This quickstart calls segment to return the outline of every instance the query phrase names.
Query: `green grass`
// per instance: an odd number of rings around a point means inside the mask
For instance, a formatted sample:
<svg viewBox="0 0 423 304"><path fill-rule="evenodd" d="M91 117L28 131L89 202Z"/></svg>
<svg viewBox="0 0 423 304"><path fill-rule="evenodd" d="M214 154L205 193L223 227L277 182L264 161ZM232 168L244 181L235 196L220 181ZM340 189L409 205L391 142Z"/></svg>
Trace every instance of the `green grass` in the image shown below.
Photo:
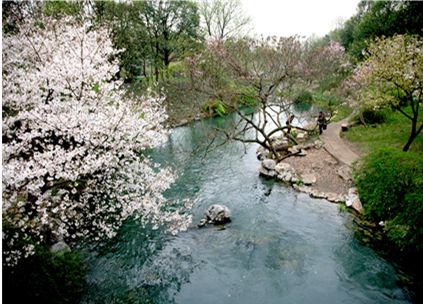
<svg viewBox="0 0 423 304"><path fill-rule="evenodd" d="M386 119L385 123L365 126L363 125L358 125L353 127L347 132L343 133L348 140L358 143L361 148L366 152L369 152L381 147L392 147L400 149L405 145L408 139L411 127L411 121L399 112L394 112L388 111L386 114ZM410 150L419 153L423 153L423 133L420 133L411 145Z"/></svg>
<svg viewBox="0 0 423 304"><path fill-rule="evenodd" d="M338 106L337 106L333 116L331 120L331 122L337 122L347 117L352 113L353 109L350 107L346 105L340 105Z"/></svg>

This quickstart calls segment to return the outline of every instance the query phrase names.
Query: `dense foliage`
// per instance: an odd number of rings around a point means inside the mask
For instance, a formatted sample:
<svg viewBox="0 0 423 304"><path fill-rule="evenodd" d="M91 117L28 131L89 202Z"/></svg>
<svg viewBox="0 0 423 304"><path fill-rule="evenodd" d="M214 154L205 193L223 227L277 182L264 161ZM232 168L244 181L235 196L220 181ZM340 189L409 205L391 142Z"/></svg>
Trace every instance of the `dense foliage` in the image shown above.
<svg viewBox="0 0 423 304"><path fill-rule="evenodd" d="M423 251L423 159L421 155L409 152L405 153L396 149L388 148L384 148L376 150L365 157L360 165L355 169L355 179L365 211L365 215L371 220L376 222L385 221L385 230L390 241L394 243L397 248L414 253Z"/></svg>
<svg viewBox="0 0 423 304"><path fill-rule="evenodd" d="M419 1L414 1L406 0L404 1L361 1L358 6L358 12L343 24L343 26L329 34L330 39L334 39L340 42L352 56L359 60L363 59L362 51L366 48L368 42L382 36L390 37L396 34L414 34L423 35L423 2Z"/></svg>
<svg viewBox="0 0 423 304"><path fill-rule="evenodd" d="M167 73L171 63L179 61L189 54L196 50L201 39L200 32L200 17L197 3L190 1L149 1L118 2L112 1L96 1L93 8L95 12L96 22L100 24L108 24L112 29L112 36L114 44L117 48L125 50L120 54L120 73L123 78L129 81L152 78L157 81Z"/></svg>
<svg viewBox="0 0 423 304"><path fill-rule="evenodd" d="M82 258L78 253L72 252L68 252L61 254L52 254L46 249L40 246L35 249L35 254L28 258L23 260L15 267L3 267L3 299L4 303L28 303L34 301L38 303L47 303L68 304L79 303L80 299L85 287L85 283L86 269Z"/></svg>

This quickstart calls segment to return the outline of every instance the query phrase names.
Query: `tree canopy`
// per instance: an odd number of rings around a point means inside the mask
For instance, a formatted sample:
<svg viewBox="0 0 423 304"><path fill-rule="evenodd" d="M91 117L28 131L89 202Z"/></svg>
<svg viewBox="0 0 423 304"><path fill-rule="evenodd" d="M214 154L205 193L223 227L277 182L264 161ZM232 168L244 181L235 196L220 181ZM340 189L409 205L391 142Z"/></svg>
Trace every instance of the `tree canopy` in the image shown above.
<svg viewBox="0 0 423 304"><path fill-rule="evenodd" d="M385 36L389 37L398 34L414 34L423 35L423 2L417 1L406 0L404 1L361 1L358 6L358 11L355 15L345 22L343 26L329 34L330 38L340 41L349 54L360 60L364 59L362 52L366 47L367 43L378 37Z"/></svg>
<svg viewBox="0 0 423 304"><path fill-rule="evenodd" d="M423 129L423 123L419 115L419 111L423 98L423 54L422 50L423 44L423 40L417 36L397 35L390 38L380 38L370 45L365 54L365 61L361 63L355 72L354 79L359 86L357 93L358 99L362 105L373 108L382 107L389 107L400 112L410 120L411 128L409 139L402 149L406 152L414 140ZM411 112L406 112L403 108L407 106L411 107Z"/></svg>

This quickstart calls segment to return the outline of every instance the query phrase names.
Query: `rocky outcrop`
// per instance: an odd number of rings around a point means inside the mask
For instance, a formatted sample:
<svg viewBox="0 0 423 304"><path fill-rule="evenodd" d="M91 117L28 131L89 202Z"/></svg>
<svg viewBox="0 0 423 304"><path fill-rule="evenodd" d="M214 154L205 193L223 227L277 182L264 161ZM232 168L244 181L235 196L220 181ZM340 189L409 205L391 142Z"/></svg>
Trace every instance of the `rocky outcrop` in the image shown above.
<svg viewBox="0 0 423 304"><path fill-rule="evenodd" d="M275 170L276 165L276 161L271 159L264 159L263 161L262 159L261 165L259 169L260 174L267 177L275 177L277 174Z"/></svg>
<svg viewBox="0 0 423 304"><path fill-rule="evenodd" d="M300 166L299 173L295 169L295 162L291 164L283 161L278 163L274 160L266 157L261 157L261 164L259 170L260 174L267 177L272 178L291 184L297 190L309 194L311 197L325 199L331 202L337 203L346 202L346 205L359 213L363 213L363 208L357 193L356 189L350 189L348 195L345 195L345 184L341 185L342 189L337 192L337 188L329 187L333 192L323 192L316 189L322 189L322 183L327 182L327 179L319 175L322 169L329 167L334 169L325 171L338 176L347 184L351 185L352 178L351 169L348 165L340 165L337 160L331 157L325 157L315 162L316 153L315 150L322 148L323 142L319 140L314 141L304 142L287 148L286 152L295 154L294 158L302 154L306 156L308 148L312 150L309 154L313 156L312 161L308 170ZM269 152L265 149L261 147L256 151L258 156L264 155L269 156ZM281 146L283 140L275 138L273 144L281 140ZM340 179L336 176L333 176L336 180ZM323 183L323 190L325 187Z"/></svg>
<svg viewBox="0 0 423 304"><path fill-rule="evenodd" d="M345 201L345 199L343 195L338 194L329 192L327 193L316 190L309 186L295 184L294 183L293 188L299 191L310 195L311 197L316 198L325 199L331 202L336 203L341 203Z"/></svg>
<svg viewBox="0 0 423 304"><path fill-rule="evenodd" d="M345 201L346 206L352 208L359 213L363 213L363 208L360 200L358 194L358 192L357 188L354 187L349 189L348 194Z"/></svg>
<svg viewBox="0 0 423 304"><path fill-rule="evenodd" d="M284 182L295 183L298 181L298 177L296 173L294 168L289 164L287 163L281 162L276 165L275 169L277 176L278 179Z"/></svg>
<svg viewBox="0 0 423 304"><path fill-rule="evenodd" d="M288 140L284 138L285 139L277 139L273 144L274 149L277 151L284 151L288 149L289 148L289 144Z"/></svg>
<svg viewBox="0 0 423 304"><path fill-rule="evenodd" d="M206 225L207 224L215 224L213 225L225 224L229 222L231 222L231 213L228 207L219 204L215 204L208 207L204 215L203 219L201 219L199 225L198 223L198 227L202 227Z"/></svg>

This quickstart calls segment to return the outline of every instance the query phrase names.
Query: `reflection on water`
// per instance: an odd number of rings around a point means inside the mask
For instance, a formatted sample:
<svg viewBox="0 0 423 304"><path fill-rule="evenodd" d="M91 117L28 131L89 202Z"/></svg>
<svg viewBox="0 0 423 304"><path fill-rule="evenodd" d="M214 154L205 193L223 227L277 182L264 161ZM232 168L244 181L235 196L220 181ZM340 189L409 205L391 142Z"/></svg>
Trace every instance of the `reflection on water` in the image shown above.
<svg viewBox="0 0 423 304"><path fill-rule="evenodd" d="M248 146L244 155L244 146L237 144L229 144L209 151L204 158L204 150L213 133L216 119L173 130L168 143L153 153L153 158L160 163L173 167L179 174L178 180L166 194L171 199L190 198L196 202L193 209L194 221L192 229L175 237L165 235L159 232L149 235L134 223L128 223L113 243L89 257L89 288L82 303L302 303L409 303L407 295L398 285L395 269L372 250L359 244L354 240L352 231L348 227L352 219L350 214L340 212L338 206L297 193L285 186L259 177L257 173L258 162L255 157L255 146ZM233 221L223 229L211 226L201 229L195 227L207 206L214 203L226 204L232 211ZM223 119L216 123L225 124Z"/></svg>

